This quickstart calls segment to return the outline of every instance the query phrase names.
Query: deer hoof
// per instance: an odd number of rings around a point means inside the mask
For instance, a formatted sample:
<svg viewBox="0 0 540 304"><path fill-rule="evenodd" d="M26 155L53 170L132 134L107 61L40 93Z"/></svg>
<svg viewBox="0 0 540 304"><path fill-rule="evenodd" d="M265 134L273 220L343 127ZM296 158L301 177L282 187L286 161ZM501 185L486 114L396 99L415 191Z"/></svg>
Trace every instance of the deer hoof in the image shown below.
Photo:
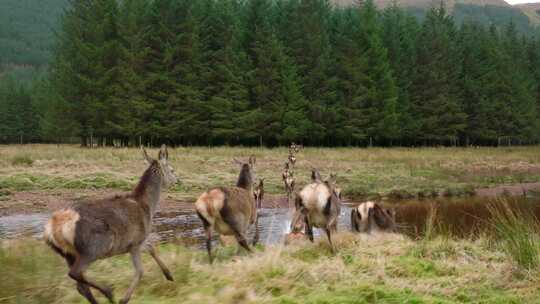
<svg viewBox="0 0 540 304"><path fill-rule="evenodd" d="M119 301L119 304L127 304L129 301L129 299L123 299Z"/></svg>
<svg viewBox="0 0 540 304"><path fill-rule="evenodd" d="M110 287L105 287L103 291L103 295L108 299L110 303L115 303L113 292L113 289Z"/></svg>
<svg viewBox="0 0 540 304"><path fill-rule="evenodd" d="M164 273L165 276L167 280L171 281L175 281L174 280L171 274L170 275L170 271L169 273L168 271Z"/></svg>

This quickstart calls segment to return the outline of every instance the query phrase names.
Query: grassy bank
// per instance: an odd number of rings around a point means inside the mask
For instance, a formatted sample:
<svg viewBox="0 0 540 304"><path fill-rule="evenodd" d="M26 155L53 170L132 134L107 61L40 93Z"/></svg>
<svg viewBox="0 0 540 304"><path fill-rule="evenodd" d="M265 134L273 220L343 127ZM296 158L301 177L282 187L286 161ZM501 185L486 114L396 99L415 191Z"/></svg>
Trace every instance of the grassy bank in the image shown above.
<svg viewBox="0 0 540 304"><path fill-rule="evenodd" d="M475 241L457 241L442 237L414 242L395 235L383 235L368 238L341 232L337 237L338 253L332 256L325 241L312 244L303 242L289 247L271 246L252 255L233 256L234 248L219 249L219 261L210 267L205 252L173 245L163 245L160 249L163 258L173 272L175 282L167 282L148 255L144 258L145 275L131 303L500 303L536 303L540 297L540 274L537 270L523 271L506 255L503 246L483 239ZM76 291L73 282L67 278L65 263L40 242L28 240L2 243L0 247L0 266L0 303L85 303ZM130 282L133 271L128 256L98 262L90 269L89 276L114 286L116 298L120 298Z"/></svg>
<svg viewBox="0 0 540 304"><path fill-rule="evenodd" d="M298 155L298 162L295 170L298 184L308 182L311 168L316 167L326 174L331 171L338 173L338 181L348 197L360 198L379 196L392 196L397 197L443 195L453 196L471 194L475 188L492 187L498 185L540 181L540 147L518 147L514 148L481 148L475 149L453 148L431 148L361 149L345 148L331 149L307 148ZM20 146L0 146L0 192L13 192L26 190L107 189L125 190L132 187L145 167L138 149L82 149L76 146L36 145ZM171 161L183 183L172 190L171 197L181 200L191 200L210 186L233 183L239 170L232 162L233 157L243 158L252 154L257 156L257 176L265 178L267 191L274 194L282 194L281 169L287 157L287 149L223 148L179 148L170 150Z"/></svg>

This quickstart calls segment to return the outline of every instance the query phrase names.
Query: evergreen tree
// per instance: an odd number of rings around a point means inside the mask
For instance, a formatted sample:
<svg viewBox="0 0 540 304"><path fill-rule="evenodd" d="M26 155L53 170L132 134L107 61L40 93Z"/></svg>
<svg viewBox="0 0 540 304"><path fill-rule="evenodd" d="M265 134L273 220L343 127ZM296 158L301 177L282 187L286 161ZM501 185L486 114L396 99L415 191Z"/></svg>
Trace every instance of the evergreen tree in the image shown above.
<svg viewBox="0 0 540 304"><path fill-rule="evenodd" d="M410 143L418 131L419 125L413 118L411 102L411 91L412 81L415 77L416 69L416 38L419 31L417 20L412 16L406 14L395 2L383 11L382 21L383 33L382 35L384 44L388 51L388 58L397 88L398 96L396 108L397 116L399 123L399 137L402 143Z"/></svg>
<svg viewBox="0 0 540 304"><path fill-rule="evenodd" d="M467 117L463 110L457 84L457 79L459 71L458 58L454 43L455 33L455 28L451 17L446 14L446 10L442 7L431 9L427 14L418 38L416 63L417 67L413 85L413 103L415 119L421 124L416 138L427 144L453 143L462 133L466 126L465 122Z"/></svg>
<svg viewBox="0 0 540 304"><path fill-rule="evenodd" d="M329 143L331 140L326 131L329 116L333 113L327 102L335 98L331 89L328 76L330 47L328 33L328 22L330 17L331 7L327 0L296 0L289 7L292 11L285 23L278 26L287 32L278 36L286 37L285 44L287 55L293 59L302 84L302 91L309 104L309 118L312 122L307 139L314 144Z"/></svg>
<svg viewBox="0 0 540 304"><path fill-rule="evenodd" d="M372 0L368 0L363 3L360 12L360 28L357 39L358 45L363 52L363 56L367 59L367 68L366 72L368 77L365 86L368 89L363 105L368 120L367 131L367 135L378 141L387 141L391 142L399 137L398 124L398 117L396 111L397 91L390 67L387 55L387 50L383 45L381 35L382 31L378 19L378 13Z"/></svg>
<svg viewBox="0 0 540 304"><path fill-rule="evenodd" d="M238 143L240 135L244 134L246 126L242 122L248 110L248 93L241 63L241 58L245 57L240 50L240 36L239 25L235 19L235 1L228 0L222 1L206 0L201 2L203 14L201 18L200 37L202 37L202 80L204 84L203 90L208 126L212 133L209 139L209 143Z"/></svg>

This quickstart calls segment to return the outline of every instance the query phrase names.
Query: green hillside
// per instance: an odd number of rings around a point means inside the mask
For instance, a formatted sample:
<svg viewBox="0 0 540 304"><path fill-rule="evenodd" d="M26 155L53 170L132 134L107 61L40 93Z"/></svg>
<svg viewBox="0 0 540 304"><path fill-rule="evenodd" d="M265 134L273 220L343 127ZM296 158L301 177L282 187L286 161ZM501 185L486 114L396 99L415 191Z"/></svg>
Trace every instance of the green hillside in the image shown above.
<svg viewBox="0 0 540 304"><path fill-rule="evenodd" d="M2 0L0 3L0 74L10 73L19 76L26 76L29 70L33 71L49 62L54 41L54 33L58 25L59 18L68 1L66 0Z"/></svg>
<svg viewBox="0 0 540 304"><path fill-rule="evenodd" d="M58 26L59 18L67 4L68 0L1 0L0 5L0 75L4 75L8 72L20 76L17 78L26 77L29 71L47 64L51 55L51 49L54 43L54 33ZM505 2L494 0L490 2L481 1L477 4L473 1L446 1L448 6L453 12L459 23L465 19L474 19L483 23L505 24L511 19L521 31L528 29L528 17L518 9L500 4ZM411 12L418 12L414 15L423 16L432 1L427 0L423 1L404 0L396 2L401 6L408 7ZM332 4L347 5L353 4L355 0L331 0ZM375 2L380 8L392 3L388 0L380 0Z"/></svg>

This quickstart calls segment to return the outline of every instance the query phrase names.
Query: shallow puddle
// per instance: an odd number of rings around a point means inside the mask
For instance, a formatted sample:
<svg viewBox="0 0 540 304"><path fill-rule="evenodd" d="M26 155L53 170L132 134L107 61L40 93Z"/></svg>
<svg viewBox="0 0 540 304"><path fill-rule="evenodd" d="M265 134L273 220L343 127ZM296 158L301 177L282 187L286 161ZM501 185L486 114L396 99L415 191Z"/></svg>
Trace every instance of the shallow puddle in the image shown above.
<svg viewBox="0 0 540 304"><path fill-rule="evenodd" d="M486 204L501 200L482 198L470 198L454 199L441 198L432 199L383 203L387 207L392 207L396 209L396 219L400 231L414 238L422 237L430 213L436 210L433 222L437 229L457 237L468 237L483 234L489 226L489 213L486 208ZM164 212L157 215L154 220L154 230L160 237L160 241L179 243L191 246L202 247L204 243L204 231L199 218L192 212ZM0 239L14 239L24 237L40 238L45 224L49 218L49 214L37 213L39 214L17 215L0 217ZM289 230L292 213L289 209L260 209L259 214L260 241L265 244L273 244L282 242L284 236ZM513 209L540 219L540 198L513 198L507 200L509 206ZM339 230L350 230L350 206L355 204L343 205L339 223ZM255 229L251 228L248 239L252 240ZM318 235L319 231L315 229L314 234Z"/></svg>
<svg viewBox="0 0 540 304"><path fill-rule="evenodd" d="M195 213L171 212L167 213L159 213L154 220L154 231L160 236L160 240L164 242L172 242L193 245L198 247L204 245L205 234L200 220ZM38 214L16 215L12 216L0 217L0 239L14 239L24 237L29 237L40 238L43 232L44 226L49 218L50 214L36 213ZM259 216L260 241L265 244L273 244L281 242L285 233L289 231L291 212L287 209L260 209ZM339 228L346 229L350 224L350 208L343 206ZM248 239L252 239L255 231L254 226L249 232Z"/></svg>

